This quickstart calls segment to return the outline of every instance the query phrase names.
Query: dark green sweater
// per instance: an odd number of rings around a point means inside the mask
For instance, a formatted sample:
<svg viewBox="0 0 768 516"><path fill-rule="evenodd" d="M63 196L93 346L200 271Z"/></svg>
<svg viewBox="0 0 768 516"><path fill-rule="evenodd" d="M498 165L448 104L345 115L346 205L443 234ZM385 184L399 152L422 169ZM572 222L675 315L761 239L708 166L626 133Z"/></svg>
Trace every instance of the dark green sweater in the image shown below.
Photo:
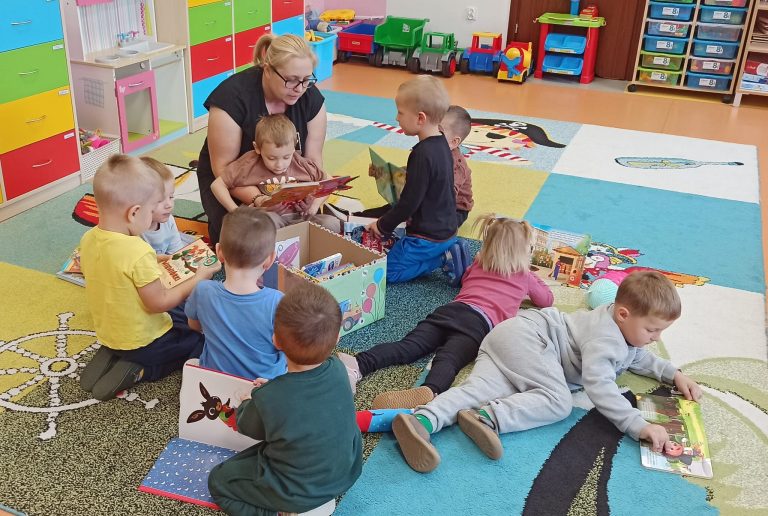
<svg viewBox="0 0 768 516"><path fill-rule="evenodd" d="M237 408L237 425L240 432L262 442L241 452L213 469L209 477L209 488L215 501L229 514L270 514L276 511L303 512L318 506L343 493L356 481L362 470L362 453L361 438L355 417L355 407L345 367L336 357L332 357L310 371L284 374L253 390L251 400L246 400Z"/></svg>

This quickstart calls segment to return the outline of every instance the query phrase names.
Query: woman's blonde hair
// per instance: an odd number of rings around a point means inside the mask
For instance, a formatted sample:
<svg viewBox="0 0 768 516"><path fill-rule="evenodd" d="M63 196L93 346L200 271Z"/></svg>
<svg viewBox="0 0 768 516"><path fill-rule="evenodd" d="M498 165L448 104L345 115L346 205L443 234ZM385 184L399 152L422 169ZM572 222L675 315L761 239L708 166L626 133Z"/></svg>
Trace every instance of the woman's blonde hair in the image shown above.
<svg viewBox="0 0 768 516"><path fill-rule="evenodd" d="M528 270L530 265L533 231L531 226L527 221L497 216L491 213L482 215L474 222L473 231L478 229L478 235L484 241L476 258L479 265L486 271L505 276L510 275Z"/></svg>
<svg viewBox="0 0 768 516"><path fill-rule="evenodd" d="M313 69L317 66L317 58L304 39L292 34L287 34L279 36L272 34L267 34L259 38L254 49L254 56L253 63L254 65L263 67L267 65L273 68L280 68L288 61L295 58L307 58L311 60Z"/></svg>

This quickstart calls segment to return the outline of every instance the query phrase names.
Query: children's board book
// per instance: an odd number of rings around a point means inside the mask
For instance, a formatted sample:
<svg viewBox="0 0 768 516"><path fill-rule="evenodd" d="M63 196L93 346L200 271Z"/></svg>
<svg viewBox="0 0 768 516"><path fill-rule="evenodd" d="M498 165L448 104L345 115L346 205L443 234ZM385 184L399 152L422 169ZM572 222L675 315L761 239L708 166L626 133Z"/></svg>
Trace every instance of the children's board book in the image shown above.
<svg viewBox="0 0 768 516"><path fill-rule="evenodd" d="M534 237L531 264L531 269L546 283L551 286L562 285L580 287L587 253L591 244L591 236L587 234L580 234L556 229L549 226L533 224Z"/></svg>
<svg viewBox="0 0 768 516"><path fill-rule="evenodd" d="M406 169L386 161L372 149L369 149L373 171L373 176L376 181L377 189L380 194L390 205L394 205L398 201L406 180Z"/></svg>
<svg viewBox="0 0 768 516"><path fill-rule="evenodd" d="M167 288L171 288L188 279L194 276L199 266L204 265L211 265L217 261L217 257L211 250L201 239L197 239L172 255L168 260L159 263L161 270L161 282Z"/></svg>
<svg viewBox="0 0 768 516"><path fill-rule="evenodd" d="M713 474L710 451L708 447L700 406L697 402L674 396L668 397L643 394L637 394L637 405L643 416L648 422L661 425L667 430L670 438L662 453L653 452L648 444L642 441L640 449L642 465L648 468L684 475L705 478L712 478Z"/></svg>
<svg viewBox="0 0 768 516"><path fill-rule="evenodd" d="M275 183L262 184L258 185L261 192L272 197L264 202L260 206L265 207L273 206L282 203L296 203L303 200L310 195L316 198L325 197L337 191L347 190L352 188L347 184L358 176L343 176L341 177L334 177L317 182L301 182Z"/></svg>
<svg viewBox="0 0 768 516"><path fill-rule="evenodd" d="M82 273L80 269L79 258L79 249L75 249L61 268L55 275L59 278L83 287L85 286L85 281Z"/></svg>
<svg viewBox="0 0 768 516"><path fill-rule="evenodd" d="M342 257L341 253L335 253L329 256L307 264L302 267L302 271L311 276L316 277L326 273L330 270L340 266Z"/></svg>

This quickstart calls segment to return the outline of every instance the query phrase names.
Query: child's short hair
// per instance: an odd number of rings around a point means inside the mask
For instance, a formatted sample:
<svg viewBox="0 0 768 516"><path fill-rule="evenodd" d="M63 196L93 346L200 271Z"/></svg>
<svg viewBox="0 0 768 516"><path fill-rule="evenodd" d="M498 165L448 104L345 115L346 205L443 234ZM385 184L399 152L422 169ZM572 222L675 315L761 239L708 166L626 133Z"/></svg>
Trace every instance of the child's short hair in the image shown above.
<svg viewBox="0 0 768 516"><path fill-rule="evenodd" d="M342 316L338 302L325 288L308 283L302 283L289 290L280 302L275 313L274 328L276 342L292 362L303 365L319 364L328 358L338 341Z"/></svg>
<svg viewBox="0 0 768 516"><path fill-rule="evenodd" d="M404 104L418 112L424 112L429 121L436 124L440 123L448 110L450 103L449 96L443 84L437 78L427 75L420 75L415 78L402 83L398 89L397 95Z"/></svg>
<svg viewBox="0 0 768 516"><path fill-rule="evenodd" d="M633 316L643 317L648 315L667 321L677 320L681 314L681 301L676 288L670 280L658 271L640 271L631 273L623 280L619 286L615 301L616 305L621 305L627 308Z"/></svg>
<svg viewBox="0 0 768 516"><path fill-rule="evenodd" d="M264 115L258 122L255 129L254 144L260 149L265 143L270 142L279 148L288 145L295 146L297 139L297 131L292 121L284 114Z"/></svg>
<svg viewBox="0 0 768 516"><path fill-rule="evenodd" d="M484 270L500 275L507 276L528 270L530 266L531 254L531 244L533 232L531 225L526 221L503 217L498 217L494 214L485 214L478 217L473 226L473 230L479 229L478 233L483 242L477 257L478 262Z"/></svg>
<svg viewBox="0 0 768 516"><path fill-rule="evenodd" d="M236 210L225 215L223 220L219 243L227 264L237 268L248 269L261 265L274 250L276 238L276 227L265 211L241 204Z"/></svg>
<svg viewBox="0 0 768 516"><path fill-rule="evenodd" d="M163 191L163 184L157 173L138 158L123 154L117 154L112 156L97 169L93 182L94 197L100 210L106 210L112 208L125 208L135 205L144 205L151 199L153 195Z"/></svg>
<svg viewBox="0 0 768 516"><path fill-rule="evenodd" d="M444 130L449 132L451 136L458 136L463 142L469 134L471 130L471 116L463 107L456 105L451 105L442 120L441 124Z"/></svg>
<svg viewBox="0 0 768 516"><path fill-rule="evenodd" d="M142 157L139 158L143 163L156 172L164 183L176 180L171 170L165 164L154 158L146 156Z"/></svg>

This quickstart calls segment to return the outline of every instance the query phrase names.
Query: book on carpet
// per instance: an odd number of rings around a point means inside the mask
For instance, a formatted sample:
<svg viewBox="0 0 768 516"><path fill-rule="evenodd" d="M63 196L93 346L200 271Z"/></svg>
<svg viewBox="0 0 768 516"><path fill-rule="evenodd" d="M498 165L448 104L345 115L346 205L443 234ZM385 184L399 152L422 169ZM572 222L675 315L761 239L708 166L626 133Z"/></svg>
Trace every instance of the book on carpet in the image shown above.
<svg viewBox="0 0 768 516"><path fill-rule="evenodd" d="M372 174L376 181L377 189L380 194L390 205L394 205L398 201L406 180L406 168L395 165L385 160L371 148L369 148L372 168Z"/></svg>
<svg viewBox="0 0 768 516"><path fill-rule="evenodd" d="M57 277L64 280L80 286L85 286L85 280L80 268L79 258L79 249L75 249L68 258L56 274Z"/></svg>
<svg viewBox="0 0 768 516"><path fill-rule="evenodd" d="M706 437L700 406L697 402L674 396L667 397L643 394L636 394L637 406L646 421L663 426L668 432L670 439L662 453L651 451L650 444L640 441L641 464L646 468L704 478L713 478L711 456Z"/></svg>
<svg viewBox="0 0 768 516"><path fill-rule="evenodd" d="M544 225L533 224L533 249L531 259L531 269L546 283L551 286L564 285L580 288L587 254L591 243L591 236L557 229Z"/></svg>
<svg viewBox="0 0 768 516"><path fill-rule="evenodd" d="M259 190L264 194L271 197L262 203L260 207L268 207L283 203L296 203L306 199L309 195L318 198L322 198L339 191L347 190L351 188L348 184L358 176L342 176L340 177L333 177L321 181L311 182L268 183L258 185Z"/></svg>
<svg viewBox="0 0 768 516"><path fill-rule="evenodd" d="M199 266L206 266L215 263L218 259L211 249L201 239L197 239L175 253L166 261L159 262L161 273L161 283L167 288L171 288L194 276Z"/></svg>

